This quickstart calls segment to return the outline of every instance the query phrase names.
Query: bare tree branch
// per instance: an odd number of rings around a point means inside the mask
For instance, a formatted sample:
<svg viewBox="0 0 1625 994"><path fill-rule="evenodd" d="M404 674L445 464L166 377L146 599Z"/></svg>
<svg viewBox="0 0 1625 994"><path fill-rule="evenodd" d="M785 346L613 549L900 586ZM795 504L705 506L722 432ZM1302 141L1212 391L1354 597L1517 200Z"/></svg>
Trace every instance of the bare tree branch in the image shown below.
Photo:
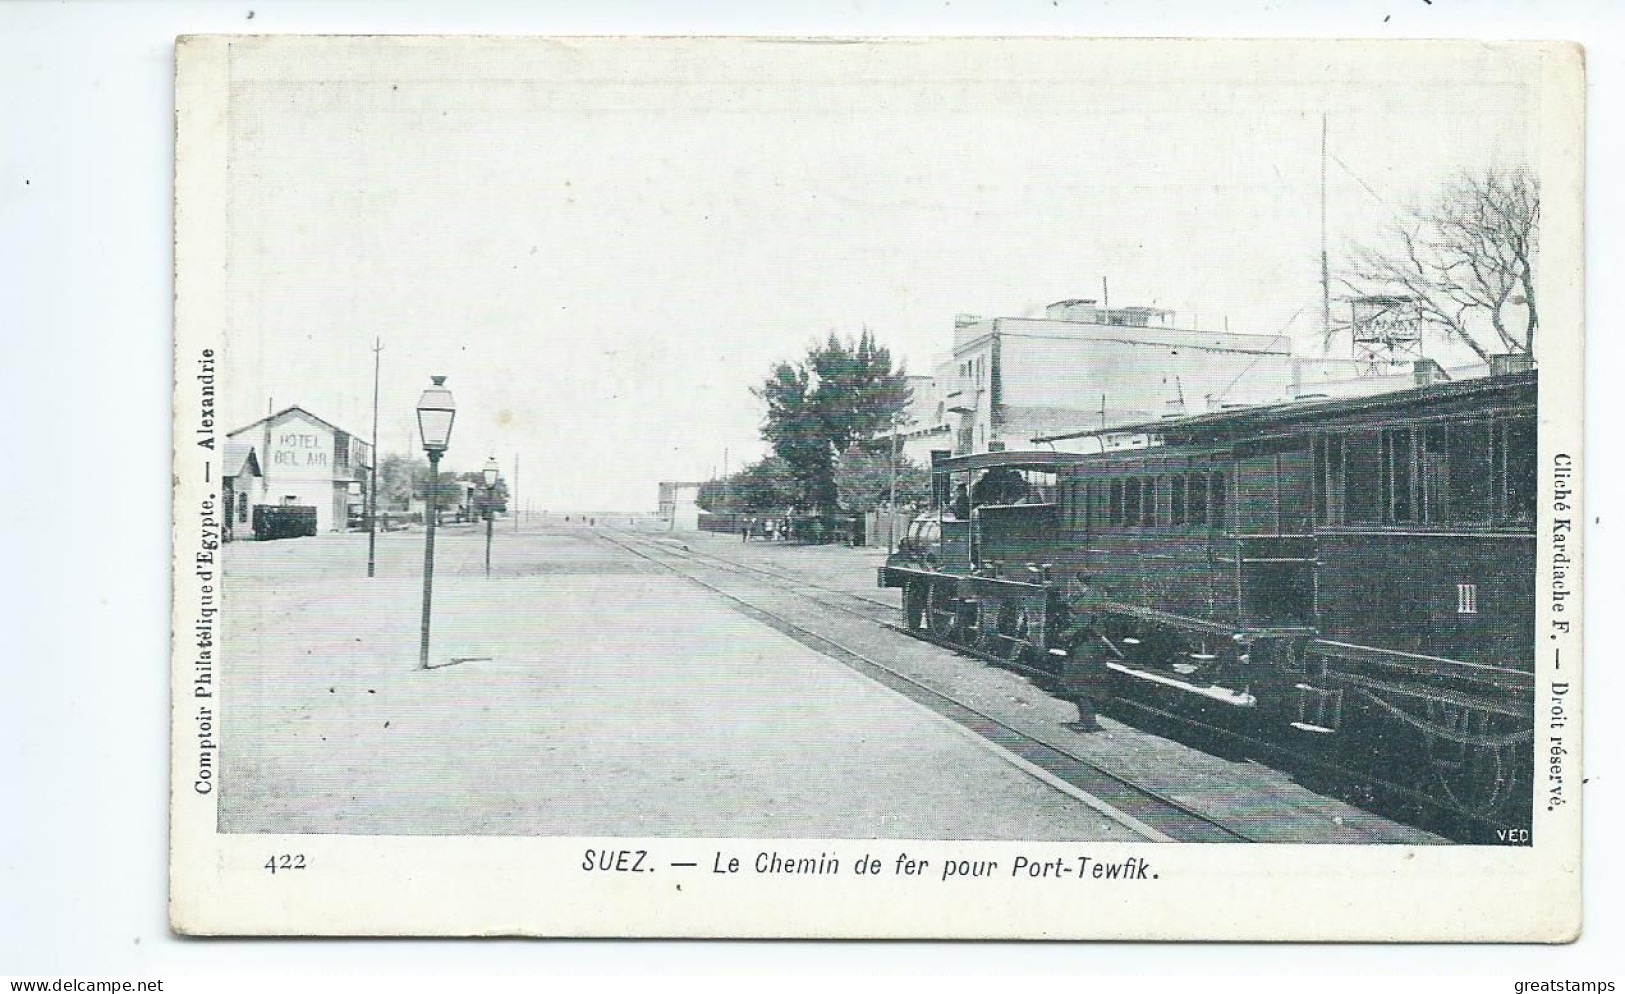
<svg viewBox="0 0 1625 994"><path fill-rule="evenodd" d="M1538 326L1534 270L1538 241L1539 185L1527 170L1500 171L1491 169L1480 175L1464 173L1444 185L1435 203L1405 211L1385 230L1379 244L1356 246L1339 281L1357 294L1384 294L1411 297L1423 321L1463 344L1485 361L1494 352L1525 353L1531 351Z"/></svg>

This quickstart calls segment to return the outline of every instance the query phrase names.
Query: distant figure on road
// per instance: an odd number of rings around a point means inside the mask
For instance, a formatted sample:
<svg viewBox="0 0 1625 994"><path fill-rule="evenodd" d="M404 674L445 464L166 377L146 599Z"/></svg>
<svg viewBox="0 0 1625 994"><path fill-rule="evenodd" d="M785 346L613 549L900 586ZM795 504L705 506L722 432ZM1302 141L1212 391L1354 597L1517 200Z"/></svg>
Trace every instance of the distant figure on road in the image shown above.
<svg viewBox="0 0 1625 994"><path fill-rule="evenodd" d="M741 532L742 542L748 542L752 524L751 519L747 518L742 520L740 530Z"/></svg>
<svg viewBox="0 0 1625 994"><path fill-rule="evenodd" d="M765 525L766 533L765 537L767 541L772 542L777 539L777 522L771 518L766 521Z"/></svg>

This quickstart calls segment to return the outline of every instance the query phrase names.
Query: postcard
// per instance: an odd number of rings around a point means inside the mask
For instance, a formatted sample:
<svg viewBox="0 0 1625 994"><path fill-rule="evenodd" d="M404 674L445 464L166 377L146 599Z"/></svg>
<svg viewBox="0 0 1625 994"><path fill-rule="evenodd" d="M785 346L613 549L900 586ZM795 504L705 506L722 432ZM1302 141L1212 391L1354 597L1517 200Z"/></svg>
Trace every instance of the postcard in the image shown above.
<svg viewBox="0 0 1625 994"><path fill-rule="evenodd" d="M1181 40L186 36L176 42L174 545L171 923L182 934L1564 942L1581 929L1583 52L1567 43Z"/></svg>

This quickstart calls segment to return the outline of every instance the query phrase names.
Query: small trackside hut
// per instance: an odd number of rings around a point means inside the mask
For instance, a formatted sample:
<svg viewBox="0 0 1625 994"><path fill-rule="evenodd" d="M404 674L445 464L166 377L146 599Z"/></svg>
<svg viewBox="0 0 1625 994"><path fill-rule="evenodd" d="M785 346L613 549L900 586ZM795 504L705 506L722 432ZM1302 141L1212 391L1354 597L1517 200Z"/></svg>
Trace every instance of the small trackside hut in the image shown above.
<svg viewBox="0 0 1625 994"><path fill-rule="evenodd" d="M905 626L921 634L1033 672L1058 674L1069 655L1104 650L1113 696L1285 743L1288 748L1439 801L1478 826L1527 827L1532 770L1537 373L1528 371L1375 395L1258 406L1041 439L1095 452L995 452L933 461L937 508L913 522L908 539L880 571L879 585L903 590Z"/></svg>

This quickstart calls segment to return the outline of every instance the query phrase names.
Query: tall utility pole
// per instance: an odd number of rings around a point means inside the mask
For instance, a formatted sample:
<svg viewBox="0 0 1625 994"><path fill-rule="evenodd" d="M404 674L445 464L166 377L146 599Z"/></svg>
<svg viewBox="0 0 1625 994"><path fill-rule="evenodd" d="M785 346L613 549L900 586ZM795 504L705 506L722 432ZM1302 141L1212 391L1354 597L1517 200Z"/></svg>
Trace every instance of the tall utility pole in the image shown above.
<svg viewBox="0 0 1625 994"><path fill-rule="evenodd" d="M514 531L518 533L520 526L520 507L518 500L519 466L520 460L519 455L516 451L514 458L513 480L508 497L509 510L514 520Z"/></svg>
<svg viewBox="0 0 1625 994"><path fill-rule="evenodd" d="M1329 338L1331 329L1330 306L1329 273L1327 241L1327 116L1323 111L1322 122L1320 168L1320 224L1321 250L1320 254L1323 322L1322 328L1323 341Z"/></svg>
<svg viewBox="0 0 1625 994"><path fill-rule="evenodd" d="M380 338L376 338L374 347L375 365L372 433L371 450L371 469L368 490L368 504L367 517L369 537L368 550L367 577L371 578L375 576L375 559L378 471L378 428L379 378L382 346Z"/></svg>
<svg viewBox="0 0 1625 994"><path fill-rule="evenodd" d="M896 495L897 479L897 447L899 424L899 418L894 415L889 450L889 485L887 535L888 540L887 545L888 556L895 552Z"/></svg>

